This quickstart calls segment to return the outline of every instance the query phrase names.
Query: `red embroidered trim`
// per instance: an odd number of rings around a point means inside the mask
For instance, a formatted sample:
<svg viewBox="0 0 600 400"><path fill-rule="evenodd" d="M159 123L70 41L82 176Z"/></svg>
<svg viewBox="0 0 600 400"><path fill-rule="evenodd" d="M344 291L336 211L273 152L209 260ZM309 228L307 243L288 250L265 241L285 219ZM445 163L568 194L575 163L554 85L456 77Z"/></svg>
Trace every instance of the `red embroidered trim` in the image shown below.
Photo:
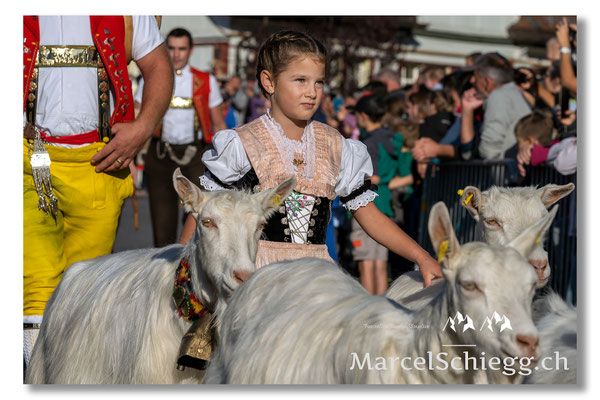
<svg viewBox="0 0 600 400"><path fill-rule="evenodd" d="M178 306L177 310L178 316L191 321L195 321L206 314L206 309L204 307L193 293L191 278L191 272L188 262L184 257L180 262L176 272L175 281L173 291L173 295L176 301L175 295L180 287L179 291L183 290L184 298L182 305Z"/></svg>
<svg viewBox="0 0 600 400"><path fill-rule="evenodd" d="M40 137L46 141L51 143L64 144L79 145L97 142L99 141L99 135L97 130L95 130L90 132L81 134L64 136L58 137L49 136L46 132L41 132Z"/></svg>

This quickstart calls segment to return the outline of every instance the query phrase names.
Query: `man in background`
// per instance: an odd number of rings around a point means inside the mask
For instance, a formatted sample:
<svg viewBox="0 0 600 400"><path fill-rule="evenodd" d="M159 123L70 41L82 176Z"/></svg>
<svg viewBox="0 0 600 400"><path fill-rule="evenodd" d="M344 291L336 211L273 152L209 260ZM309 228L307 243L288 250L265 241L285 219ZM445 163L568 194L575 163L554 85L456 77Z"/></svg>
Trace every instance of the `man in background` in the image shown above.
<svg viewBox="0 0 600 400"><path fill-rule="evenodd" d="M178 222L178 197L173 187L172 176L176 168L181 168L181 172L190 180L197 183L200 176L204 174L205 167L200 157L211 144L214 132L226 128L221 108L222 99L216 79L213 75L191 67L188 62L193 50L192 35L184 28L174 28L167 36L166 40L168 52L174 68L174 90L169 107L152 139L146 155L144 170L147 178L154 242L154 247L162 247L176 242ZM143 106L146 100L144 79L142 81L134 99Z"/></svg>

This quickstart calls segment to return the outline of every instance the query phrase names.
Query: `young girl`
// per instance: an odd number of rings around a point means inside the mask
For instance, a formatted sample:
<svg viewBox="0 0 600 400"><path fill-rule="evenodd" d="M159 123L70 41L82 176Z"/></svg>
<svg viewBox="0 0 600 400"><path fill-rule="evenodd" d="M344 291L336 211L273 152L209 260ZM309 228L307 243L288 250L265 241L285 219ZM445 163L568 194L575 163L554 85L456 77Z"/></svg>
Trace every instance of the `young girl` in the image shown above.
<svg viewBox="0 0 600 400"><path fill-rule="evenodd" d="M326 125L310 120L322 100L325 79L326 51L324 45L308 34L285 30L269 37L260 49L257 62L257 78L261 89L272 105L266 114L242 127L217 132L213 140L214 149L206 152L202 159L207 168L207 173L199 179L201 184L206 190L221 190L225 188L245 188L257 191L274 187L290 176L296 176L297 182L294 192L283 201L277 213L270 218L264 229L264 240L260 240L256 260L257 267L282 260L309 257L330 259L325 244L325 234L330 215L330 205L337 195L371 237L394 252L418 264L427 286L434 277L441 277L440 266L432 257L374 206L373 201L376 196L368 179L374 171L365 145L357 141L346 139L336 130ZM182 244L190 240L195 228L195 220L188 217L180 240Z"/></svg>

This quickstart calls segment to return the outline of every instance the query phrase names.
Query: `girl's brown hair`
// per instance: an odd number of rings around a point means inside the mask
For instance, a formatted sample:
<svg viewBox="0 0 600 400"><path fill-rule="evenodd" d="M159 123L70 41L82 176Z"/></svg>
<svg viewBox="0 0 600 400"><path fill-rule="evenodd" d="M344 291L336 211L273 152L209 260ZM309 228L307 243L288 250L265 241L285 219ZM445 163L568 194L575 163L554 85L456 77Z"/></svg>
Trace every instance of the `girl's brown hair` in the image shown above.
<svg viewBox="0 0 600 400"><path fill-rule="evenodd" d="M326 65L327 55L327 51L325 47L318 39L307 33L292 31L280 31L270 36L262 45L259 51L257 59L257 71L256 75L259 86L264 95L268 97L268 93L262 84L260 77L263 70L270 71L274 80L297 56L308 55L314 57L320 62Z"/></svg>

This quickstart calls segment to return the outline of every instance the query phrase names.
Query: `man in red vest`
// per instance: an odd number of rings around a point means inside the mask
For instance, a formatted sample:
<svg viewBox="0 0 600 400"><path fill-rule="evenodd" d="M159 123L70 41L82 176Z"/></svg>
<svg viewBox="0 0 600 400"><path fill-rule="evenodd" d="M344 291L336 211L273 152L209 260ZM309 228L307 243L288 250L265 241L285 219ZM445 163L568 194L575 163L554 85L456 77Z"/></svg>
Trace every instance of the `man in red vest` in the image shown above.
<svg viewBox="0 0 600 400"><path fill-rule="evenodd" d="M24 359L27 364L36 339L45 306L68 266L76 262L111 253L121 208L124 199L133 193L129 164L155 129L168 105L173 86L172 69L156 18L152 16L23 16L23 97L24 131L23 147L24 265ZM132 89L126 66L134 59L146 80L146 90L143 107L135 119Z"/></svg>
<svg viewBox="0 0 600 400"><path fill-rule="evenodd" d="M192 51L192 38L190 32L181 28L175 28L166 37L167 46L175 71L175 87L169 108L164 117L151 142L146 155L144 169L147 179L154 240L154 246L159 247L175 243L178 223L178 197L172 185L173 172L179 167L184 175L197 184L200 176L204 174L205 167L201 160L202 155L211 144L213 133L226 128L221 109L222 98L214 75L194 69L188 64ZM145 88L143 79L134 100L143 104Z"/></svg>

